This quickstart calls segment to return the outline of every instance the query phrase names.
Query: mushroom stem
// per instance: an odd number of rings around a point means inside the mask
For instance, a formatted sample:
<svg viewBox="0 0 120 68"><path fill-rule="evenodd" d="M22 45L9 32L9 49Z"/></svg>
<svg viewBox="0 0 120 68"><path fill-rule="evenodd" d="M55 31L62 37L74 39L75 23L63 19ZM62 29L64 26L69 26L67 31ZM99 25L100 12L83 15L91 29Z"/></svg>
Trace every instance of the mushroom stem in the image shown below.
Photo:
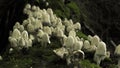
<svg viewBox="0 0 120 68"><path fill-rule="evenodd" d="M118 68L120 68L120 57L118 60Z"/></svg>
<svg viewBox="0 0 120 68"><path fill-rule="evenodd" d="M101 60L100 58L97 62L97 65L100 65Z"/></svg>

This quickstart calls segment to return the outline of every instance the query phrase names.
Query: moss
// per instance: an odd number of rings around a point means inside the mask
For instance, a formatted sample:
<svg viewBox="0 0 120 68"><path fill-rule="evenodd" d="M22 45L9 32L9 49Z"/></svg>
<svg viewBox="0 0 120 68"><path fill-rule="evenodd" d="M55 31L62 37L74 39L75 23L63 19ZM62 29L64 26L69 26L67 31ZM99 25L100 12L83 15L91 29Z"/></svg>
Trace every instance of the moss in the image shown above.
<svg viewBox="0 0 120 68"><path fill-rule="evenodd" d="M73 19L75 21L81 21L79 20L80 18L80 13L81 15L80 10L78 6L75 2L72 1L66 5L70 10L71 15L71 19Z"/></svg>
<svg viewBox="0 0 120 68"><path fill-rule="evenodd" d="M81 63L81 68L101 68L101 67L93 63L92 63L88 60L85 60L81 61L80 65Z"/></svg>
<svg viewBox="0 0 120 68"><path fill-rule="evenodd" d="M111 66L110 64L108 68L118 68L117 65L113 64L111 64Z"/></svg>
<svg viewBox="0 0 120 68"><path fill-rule="evenodd" d="M75 2L71 2L66 5L77 14L80 15L80 11L79 8Z"/></svg>
<svg viewBox="0 0 120 68"><path fill-rule="evenodd" d="M86 35L80 31L77 31L76 34L78 37L85 39L87 39L87 35Z"/></svg>

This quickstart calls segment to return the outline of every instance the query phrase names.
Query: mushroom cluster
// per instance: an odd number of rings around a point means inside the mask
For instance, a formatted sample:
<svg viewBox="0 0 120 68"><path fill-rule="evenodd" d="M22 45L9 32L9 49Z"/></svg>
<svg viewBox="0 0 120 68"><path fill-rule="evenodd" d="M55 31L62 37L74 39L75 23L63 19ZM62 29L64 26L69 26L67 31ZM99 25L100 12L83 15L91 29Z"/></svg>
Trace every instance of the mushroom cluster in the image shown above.
<svg viewBox="0 0 120 68"><path fill-rule="evenodd" d="M27 4L24 9L24 13L29 17L23 21L21 25L19 22L16 22L16 23L13 28L13 32L12 30L9 37L9 41L10 43L12 48L18 48L22 49L23 48L27 48L32 47L33 43L37 43L35 42L41 43L41 46L45 46L45 47L49 44L51 44L51 42L50 38L53 36L57 37L60 41L62 45L61 48L60 48L53 50L54 53L62 58L65 58L67 62L68 65L72 63L79 63L79 61L85 58L85 51L95 51L94 59L97 63L99 65L101 61L102 60L106 57L106 53L107 49L106 48L106 44L96 35L92 37L93 36L89 35L87 40L82 38L78 37L76 33L77 31L81 31L81 24L78 22L75 23L71 20L73 19L68 19L66 18L63 20L60 18L55 15L57 14L54 14L52 9L51 8L45 9L41 9L37 6L33 5L32 7L30 4ZM10 52L14 50L13 49L11 50L10 48Z"/></svg>

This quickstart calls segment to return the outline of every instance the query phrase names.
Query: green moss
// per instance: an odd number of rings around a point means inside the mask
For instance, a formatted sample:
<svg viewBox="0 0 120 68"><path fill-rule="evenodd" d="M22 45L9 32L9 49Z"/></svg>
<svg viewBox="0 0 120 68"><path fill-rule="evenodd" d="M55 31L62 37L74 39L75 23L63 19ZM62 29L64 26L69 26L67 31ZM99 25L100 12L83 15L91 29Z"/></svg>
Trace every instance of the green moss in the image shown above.
<svg viewBox="0 0 120 68"><path fill-rule="evenodd" d="M101 67L93 63L92 63L88 60L85 60L81 61L80 65L81 63L81 68L101 68Z"/></svg>
<svg viewBox="0 0 120 68"><path fill-rule="evenodd" d="M87 36L83 33L81 31L77 31L76 34L78 37L85 39L87 39Z"/></svg>
<svg viewBox="0 0 120 68"><path fill-rule="evenodd" d="M79 8L75 2L71 2L66 5L77 14L80 14L80 12Z"/></svg>
<svg viewBox="0 0 120 68"><path fill-rule="evenodd" d="M117 65L113 64L110 64L108 68L118 68Z"/></svg>

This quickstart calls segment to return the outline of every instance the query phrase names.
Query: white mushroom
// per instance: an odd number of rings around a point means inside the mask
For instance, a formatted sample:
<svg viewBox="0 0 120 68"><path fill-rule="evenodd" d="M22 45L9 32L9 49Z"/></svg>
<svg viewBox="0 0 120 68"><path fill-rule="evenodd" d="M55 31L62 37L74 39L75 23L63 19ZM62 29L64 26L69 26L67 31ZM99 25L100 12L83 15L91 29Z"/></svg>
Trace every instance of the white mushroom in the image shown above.
<svg viewBox="0 0 120 68"><path fill-rule="evenodd" d="M33 5L32 8L33 12L34 11L37 9L35 5Z"/></svg>
<svg viewBox="0 0 120 68"><path fill-rule="evenodd" d="M92 36L90 35L89 34L87 39L90 41L92 40Z"/></svg>
<svg viewBox="0 0 120 68"><path fill-rule="evenodd" d="M66 30L68 33L72 30L74 30L74 26L72 24L71 26L67 26Z"/></svg>
<svg viewBox="0 0 120 68"><path fill-rule="evenodd" d="M28 20L24 20L22 24L24 27L28 24L29 24Z"/></svg>
<svg viewBox="0 0 120 68"><path fill-rule="evenodd" d="M82 50L78 50L73 52L74 56L75 59L80 60L85 58L85 55L83 51Z"/></svg>
<svg viewBox="0 0 120 68"><path fill-rule="evenodd" d="M71 26L71 24L70 24L68 19L66 17L65 20L63 22L64 25L67 26Z"/></svg>
<svg viewBox="0 0 120 68"><path fill-rule="evenodd" d="M14 29L12 35L12 37L16 39L17 41L21 36L21 34L19 30L18 29Z"/></svg>
<svg viewBox="0 0 120 68"><path fill-rule="evenodd" d="M44 34L43 30L38 30L37 38L38 36L38 38L42 38L43 34Z"/></svg>
<svg viewBox="0 0 120 68"><path fill-rule="evenodd" d="M49 4L50 3L46 2L46 6L49 6Z"/></svg>
<svg viewBox="0 0 120 68"><path fill-rule="evenodd" d="M78 22L74 24L74 29L82 30L81 29L81 24Z"/></svg>
<svg viewBox="0 0 120 68"><path fill-rule="evenodd" d="M28 40L29 36L28 37L28 33L25 29L22 33L22 38L26 40Z"/></svg>
<svg viewBox="0 0 120 68"><path fill-rule="evenodd" d="M83 41L77 41L75 42L73 47L74 51L81 50L83 45Z"/></svg>
<svg viewBox="0 0 120 68"><path fill-rule="evenodd" d="M25 47L27 48L32 47L32 40L30 39L26 40L25 39L26 45Z"/></svg>
<svg viewBox="0 0 120 68"><path fill-rule="evenodd" d="M84 41L83 49L85 49L85 51L89 51L90 46L91 46L89 41L87 40Z"/></svg>
<svg viewBox="0 0 120 68"><path fill-rule="evenodd" d="M0 54L0 61L3 60L2 56Z"/></svg>
<svg viewBox="0 0 120 68"><path fill-rule="evenodd" d="M18 29L20 30L20 32L24 31L24 26L22 25L20 25Z"/></svg>
<svg viewBox="0 0 120 68"><path fill-rule="evenodd" d="M25 44L25 40L26 39L22 38L19 40L19 46L21 47L25 47L26 43Z"/></svg>
<svg viewBox="0 0 120 68"><path fill-rule="evenodd" d="M49 9L48 7L47 12L50 16L50 19L52 23L53 23L55 19L54 18L53 11L50 7Z"/></svg>
<svg viewBox="0 0 120 68"><path fill-rule="evenodd" d="M31 9L31 5L30 4L26 4L25 8L27 9Z"/></svg>
<svg viewBox="0 0 120 68"><path fill-rule="evenodd" d="M66 48L71 50L72 52L74 43L74 38L72 36L68 36L64 43L64 44L66 47Z"/></svg>
<svg viewBox="0 0 120 68"><path fill-rule="evenodd" d="M27 30L28 32L32 32L33 34L34 30L35 30L33 25L29 23L27 26Z"/></svg>
<svg viewBox="0 0 120 68"><path fill-rule="evenodd" d="M29 36L32 41L36 40L35 39L35 38L31 33Z"/></svg>
<svg viewBox="0 0 120 68"><path fill-rule="evenodd" d="M49 35L53 34L52 33L51 28L47 26L44 26L43 29L43 31Z"/></svg>
<svg viewBox="0 0 120 68"><path fill-rule="evenodd" d="M76 33L75 30L71 30L69 33L69 37L70 36L76 37Z"/></svg>
<svg viewBox="0 0 120 68"><path fill-rule="evenodd" d="M118 58L118 65L117 63L118 68L120 68L120 43L116 48L114 52L114 53Z"/></svg>
<svg viewBox="0 0 120 68"><path fill-rule="evenodd" d="M13 37L9 37L9 41L11 45L11 47L17 47L18 45L18 41L14 38Z"/></svg>
<svg viewBox="0 0 120 68"><path fill-rule="evenodd" d="M51 43L49 35L46 33L44 33L41 38L41 45L46 47L48 42L50 44Z"/></svg>
<svg viewBox="0 0 120 68"><path fill-rule="evenodd" d="M34 26L35 29L43 29L43 26L41 21L40 20L36 20L36 24Z"/></svg>
<svg viewBox="0 0 120 68"><path fill-rule="evenodd" d="M13 27L13 31L15 29L18 29L20 27L20 23L18 22L17 21Z"/></svg>
<svg viewBox="0 0 120 68"><path fill-rule="evenodd" d="M92 37L91 42L92 45L96 45L97 47L97 45L100 41L100 38L96 35Z"/></svg>
<svg viewBox="0 0 120 68"><path fill-rule="evenodd" d="M63 47L53 50L53 52L62 58L63 58L65 54L68 54L68 51Z"/></svg>
<svg viewBox="0 0 120 68"><path fill-rule="evenodd" d="M43 10L42 17L42 21L44 22L43 25L46 24L47 25L51 25L50 19L50 15L45 11L47 10Z"/></svg>
<svg viewBox="0 0 120 68"><path fill-rule="evenodd" d="M99 41L99 43L96 50L94 57L94 60L99 66L102 59L103 61L106 55L106 44L105 43L101 41L100 43Z"/></svg>
<svg viewBox="0 0 120 68"><path fill-rule="evenodd" d="M13 48L10 48L9 51L9 53L12 53L13 52Z"/></svg>

